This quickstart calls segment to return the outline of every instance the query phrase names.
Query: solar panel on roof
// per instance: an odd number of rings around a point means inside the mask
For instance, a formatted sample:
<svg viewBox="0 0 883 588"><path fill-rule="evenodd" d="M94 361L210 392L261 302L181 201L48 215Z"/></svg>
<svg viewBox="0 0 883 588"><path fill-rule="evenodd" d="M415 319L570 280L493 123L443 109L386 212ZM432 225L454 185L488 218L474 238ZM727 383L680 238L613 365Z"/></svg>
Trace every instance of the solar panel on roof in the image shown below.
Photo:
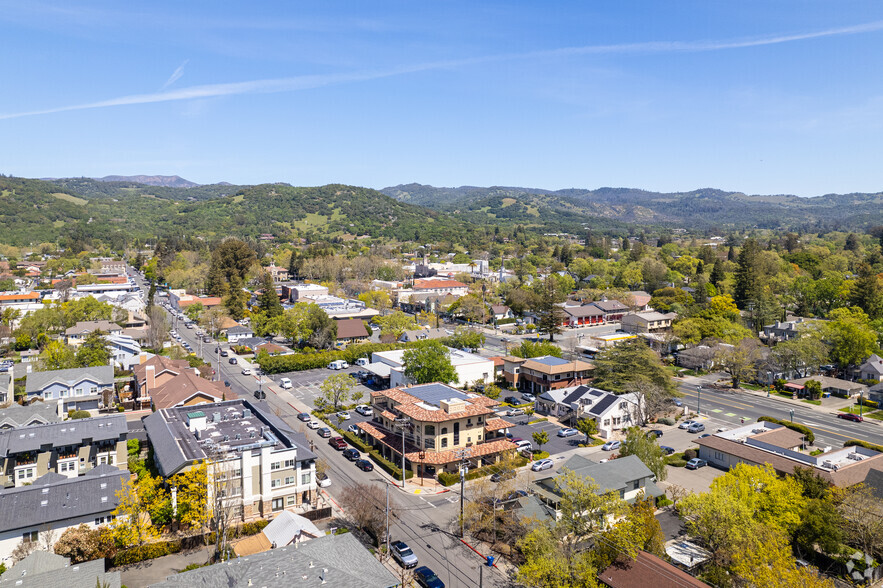
<svg viewBox="0 0 883 588"><path fill-rule="evenodd" d="M558 366L563 365L569 363L569 362L563 359L552 356L544 356L546 357L534 358L531 360L544 365L553 366Z"/></svg>
<svg viewBox="0 0 883 588"><path fill-rule="evenodd" d="M469 397L461 391L442 384L433 383L429 384L414 386L405 390L406 392L418 398L422 401L426 403L438 406L441 400L446 400L454 398L464 400L468 400Z"/></svg>

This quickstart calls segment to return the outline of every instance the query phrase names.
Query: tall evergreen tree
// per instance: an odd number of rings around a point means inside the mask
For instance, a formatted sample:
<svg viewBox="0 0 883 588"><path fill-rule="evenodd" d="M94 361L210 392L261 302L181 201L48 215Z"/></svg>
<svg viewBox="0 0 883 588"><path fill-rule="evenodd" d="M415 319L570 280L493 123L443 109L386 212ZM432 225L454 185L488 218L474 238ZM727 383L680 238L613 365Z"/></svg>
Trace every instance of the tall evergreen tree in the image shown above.
<svg viewBox="0 0 883 588"><path fill-rule="evenodd" d="M239 320L245 317L247 294L243 289L243 284L241 279L237 276L233 276L230 282L230 290L223 302L228 313L234 320Z"/></svg>
<svg viewBox="0 0 883 588"><path fill-rule="evenodd" d="M549 341L553 341L556 334L560 334L563 330L562 325L564 318L564 310L557 304L563 302L563 298L560 294L555 281L552 276L547 276L543 285L537 310L538 319L537 326L539 331L543 331L549 334Z"/></svg>
<svg viewBox="0 0 883 588"><path fill-rule="evenodd" d="M738 267L735 277L735 300L742 309L759 297L762 285L759 273L758 258L760 251L760 247L755 239L749 238L744 243L738 257Z"/></svg>
<svg viewBox="0 0 883 588"><path fill-rule="evenodd" d="M720 289L720 285L725 278L725 273L723 269L723 263L719 258L714 264L710 276L710 282L716 287L714 288Z"/></svg>
<svg viewBox="0 0 883 588"><path fill-rule="evenodd" d="M852 286L851 290L850 299L851 304L860 308L866 313L871 320L875 320L883 317L883 288L877 275L868 263L862 263L858 269L859 277Z"/></svg>
<svg viewBox="0 0 883 588"><path fill-rule="evenodd" d="M264 272L261 279L261 293L258 297L257 301L257 305L268 317L273 318L282 314L283 309L275 289L275 285L272 277L269 272Z"/></svg>
<svg viewBox="0 0 883 588"><path fill-rule="evenodd" d="M735 261L736 257L735 250L733 245L730 245L728 250L727 259L729 261Z"/></svg>

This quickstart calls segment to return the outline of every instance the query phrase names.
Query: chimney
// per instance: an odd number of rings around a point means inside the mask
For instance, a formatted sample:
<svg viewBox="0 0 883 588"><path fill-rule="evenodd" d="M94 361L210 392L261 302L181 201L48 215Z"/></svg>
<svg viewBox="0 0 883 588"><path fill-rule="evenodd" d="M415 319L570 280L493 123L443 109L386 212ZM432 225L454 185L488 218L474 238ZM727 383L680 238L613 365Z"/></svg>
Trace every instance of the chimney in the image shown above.
<svg viewBox="0 0 883 588"><path fill-rule="evenodd" d="M148 391L149 391L155 388L155 366L151 365L146 366L146 386Z"/></svg>

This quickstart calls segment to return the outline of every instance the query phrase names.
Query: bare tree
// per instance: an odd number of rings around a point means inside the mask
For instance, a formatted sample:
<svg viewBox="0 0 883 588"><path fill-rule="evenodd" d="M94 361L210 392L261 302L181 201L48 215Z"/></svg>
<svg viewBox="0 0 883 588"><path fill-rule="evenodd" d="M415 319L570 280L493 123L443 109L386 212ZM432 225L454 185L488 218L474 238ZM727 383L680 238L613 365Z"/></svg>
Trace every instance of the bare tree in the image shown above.
<svg viewBox="0 0 883 588"><path fill-rule="evenodd" d="M59 536L57 531L52 527L48 525L45 525L39 534L39 549L52 552L55 544L55 543Z"/></svg>
<svg viewBox="0 0 883 588"><path fill-rule="evenodd" d="M386 509L387 499L387 493L381 486L370 484L358 484L354 486L348 486L343 489L340 498L341 505L349 515L353 523L375 537L380 545L385 541L387 528L386 529L387 513ZM389 520L393 522L398 516L398 507L392 497L389 497Z"/></svg>
<svg viewBox="0 0 883 588"><path fill-rule="evenodd" d="M875 558L879 558L883 553L883 510L872 489L862 484L858 484L843 492L843 499L837 509L845 521L844 528L848 543L858 547L865 553Z"/></svg>
<svg viewBox="0 0 883 588"><path fill-rule="evenodd" d="M236 459L232 460L225 460L223 454L216 452L208 462L209 492L208 498L210 506L209 520L211 530L216 533L216 539L214 555L216 561L225 561L229 556L232 528L237 518L242 519L242 507L241 492L234 491L240 487L242 471L237 478L235 471L240 461Z"/></svg>
<svg viewBox="0 0 883 588"><path fill-rule="evenodd" d="M672 501L674 507L677 508L677 503L685 497L693 493L680 485L672 484L668 487L667 492L669 496Z"/></svg>
<svg viewBox="0 0 883 588"><path fill-rule="evenodd" d="M148 346L155 350L161 350L169 335L169 324L165 313L160 307L154 306L150 308L148 316L148 322L146 335Z"/></svg>
<svg viewBox="0 0 883 588"><path fill-rule="evenodd" d="M626 386L627 391L635 396L637 403L634 411L630 410L636 417L637 424L643 426L651 419L664 412L669 407L674 395L663 387L649 380L639 380L628 383Z"/></svg>
<svg viewBox="0 0 883 588"><path fill-rule="evenodd" d="M740 382L753 378L756 373L756 363L760 357L760 343L756 339L746 338L731 348L723 348L716 353L715 360L722 370L732 377L732 388L739 388Z"/></svg>
<svg viewBox="0 0 883 588"><path fill-rule="evenodd" d="M14 563L17 563L38 549L38 541L31 541L22 539L21 543L18 544L11 553L11 557Z"/></svg>

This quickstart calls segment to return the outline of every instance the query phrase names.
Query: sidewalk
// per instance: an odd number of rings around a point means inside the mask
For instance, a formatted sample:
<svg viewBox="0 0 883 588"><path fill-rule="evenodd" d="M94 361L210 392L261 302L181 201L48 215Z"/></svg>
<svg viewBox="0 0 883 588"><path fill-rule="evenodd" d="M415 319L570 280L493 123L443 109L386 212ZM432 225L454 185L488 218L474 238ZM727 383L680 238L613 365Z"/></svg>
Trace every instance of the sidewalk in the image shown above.
<svg viewBox="0 0 883 588"><path fill-rule="evenodd" d="M176 574L189 565L194 563L203 564L209 561L210 554L214 550L214 546L208 546L194 550L173 554L120 567L115 570L120 572L122 585L133 587L140 586L146 586L163 581L168 577Z"/></svg>

